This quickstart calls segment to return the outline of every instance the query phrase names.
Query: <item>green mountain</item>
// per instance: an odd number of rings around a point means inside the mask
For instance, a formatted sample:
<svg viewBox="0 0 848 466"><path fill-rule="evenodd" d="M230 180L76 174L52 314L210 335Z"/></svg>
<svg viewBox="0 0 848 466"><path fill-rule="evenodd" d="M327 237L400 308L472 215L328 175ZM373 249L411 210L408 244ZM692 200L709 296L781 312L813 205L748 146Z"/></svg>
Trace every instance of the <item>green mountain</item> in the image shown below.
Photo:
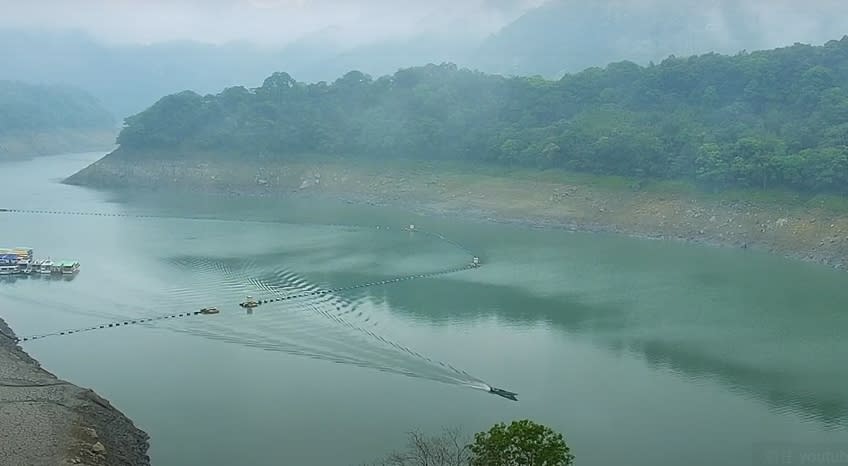
<svg viewBox="0 0 848 466"><path fill-rule="evenodd" d="M0 81L0 136L21 131L47 131L61 129L107 129L115 126L115 121L112 115L103 108L98 101L88 94L74 88L40 85L35 85L11 81Z"/></svg>
<svg viewBox="0 0 848 466"><path fill-rule="evenodd" d="M299 83L286 73L274 73L258 89L230 88L217 95L202 96L189 91L167 96L145 111L127 119L116 157L184 157L202 153L229 154L247 161L307 153L333 154L348 157L445 159L544 168L562 168L586 172L664 179L690 179L709 186L783 187L807 191L848 192L848 37L818 47L804 45L732 56L714 54L668 59L646 68L627 61L587 70L552 81L536 77L507 78L470 71L448 64L406 69L378 79L353 71L332 83Z"/></svg>
<svg viewBox="0 0 848 466"><path fill-rule="evenodd" d="M0 81L0 157L42 154L69 151L103 149L110 147L114 144L114 136L117 131L116 122L112 115L102 107L96 99L80 90L66 87L35 85L11 81Z"/></svg>

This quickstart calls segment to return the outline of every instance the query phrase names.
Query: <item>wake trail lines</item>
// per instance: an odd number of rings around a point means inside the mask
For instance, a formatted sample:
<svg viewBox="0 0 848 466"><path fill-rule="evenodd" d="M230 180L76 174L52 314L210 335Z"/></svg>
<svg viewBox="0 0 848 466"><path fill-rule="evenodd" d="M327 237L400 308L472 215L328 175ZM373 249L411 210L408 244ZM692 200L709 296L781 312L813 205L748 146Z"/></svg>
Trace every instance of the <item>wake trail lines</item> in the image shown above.
<svg viewBox="0 0 848 466"><path fill-rule="evenodd" d="M245 323L236 329L200 320L183 331L208 336L217 335L220 340L225 332L231 335L226 340L232 342L240 341L248 346L260 345L264 348L294 353L308 353L317 358L340 360L355 360L358 366L372 366L384 371L391 368L407 373L414 372L420 377L445 382L461 384L481 381L475 377L446 363L434 360L383 336L366 327L370 323L370 317L357 310L359 304L330 293L322 293L316 298L297 298L284 301L255 312ZM323 289L286 269L259 270L252 261L241 267L231 267L227 261L194 258L174 261L182 265L221 272L226 276L223 281L204 276L204 281L217 288L227 283L250 283L252 289L276 296L288 294L298 295ZM262 275L269 278L255 278L254 275ZM312 316L321 317L317 322Z"/></svg>
<svg viewBox="0 0 848 466"><path fill-rule="evenodd" d="M171 288L167 294L148 301L164 309L196 309L211 297L225 297L239 295L256 295L263 311L249 309L249 318L234 319L232 314L223 314L213 319L187 320L179 322L175 319L201 315L200 311L170 313L165 315L150 315L143 303L119 303L122 311L141 311L142 316L130 319L123 313L103 313L91 312L86 315L119 318L118 322L43 334L18 340L23 341L129 325L160 325L171 319L175 322L164 326L169 330L270 351L276 351L424 379L476 388L489 387L482 380L448 363L431 358L376 332L377 321L367 311L364 298L353 300L343 297L340 293L440 276L478 268L478 259L470 249L437 233L420 230L377 226L377 230L417 233L456 248L474 259L462 265L451 266L432 271L392 276L368 282L328 288L318 286L290 270L275 268L269 270L259 266L255 260L216 260L187 256L172 258L168 261L175 267L193 272L197 280L185 281ZM258 223L286 225L305 225L278 221L219 218L208 216L180 216L14 209L0 209L5 213L135 218ZM313 226L340 227L352 231L364 231L369 227L337 224L313 224Z"/></svg>
<svg viewBox="0 0 848 466"><path fill-rule="evenodd" d="M450 371L463 382L471 381L478 382L482 382L482 380L472 376L465 371L460 370L449 364L440 361L436 361L415 351L408 347L400 344L388 339L361 325L356 325L343 317L345 313L335 314L319 308L313 305L312 309L320 315L337 323L347 327L354 331L369 337L372 342L380 345L385 348L391 348L396 351L399 351L431 366ZM286 272L280 275L291 283L307 283L303 279L290 272ZM265 283L265 288L274 293L278 292L273 285Z"/></svg>

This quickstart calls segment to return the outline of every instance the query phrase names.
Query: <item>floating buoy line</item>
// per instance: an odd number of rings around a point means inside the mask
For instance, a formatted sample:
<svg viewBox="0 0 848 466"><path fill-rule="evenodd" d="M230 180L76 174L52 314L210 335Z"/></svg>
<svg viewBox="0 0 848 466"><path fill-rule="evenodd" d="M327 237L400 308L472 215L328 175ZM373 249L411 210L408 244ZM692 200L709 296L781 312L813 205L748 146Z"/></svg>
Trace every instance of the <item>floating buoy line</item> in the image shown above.
<svg viewBox="0 0 848 466"><path fill-rule="evenodd" d="M246 276L235 277L259 286L268 295L242 302L238 306L249 309L275 303L294 303L300 300L308 300L298 304L330 320L336 324L361 333L387 347L429 364L456 373L455 377L424 377L434 380L462 385L481 390L515 401L517 397L516 393L494 387L449 364L433 360L405 346L392 341L363 326L351 323L340 315L321 310L315 304L315 299L334 300L344 300L335 295L343 292L396 284L421 279L433 278L479 268L481 264L479 257L469 248L438 233L426 231L411 225L401 228L383 226L369 227L347 224L316 223L310 225L317 226L405 231L431 237L445 243L450 244L468 255L469 261L463 264L429 272L401 275L368 282L333 288L320 288L312 286L307 289L281 290L277 286ZM309 224L270 220L238 219L201 216L160 215L56 210L0 208L0 213L44 215L58 215L147 219L162 219L291 225L302 226ZM130 319L123 319L91 326L13 338L17 342L29 342L57 336L64 336L115 328L209 315L219 313L205 309L201 310ZM412 371L399 369L343 355L328 354L295 345L283 345L277 342L262 340L254 336L249 346L307 356L321 359L367 367L414 377L422 377ZM229 331L230 337L208 333L207 337L220 340L237 342L237 332ZM337 301L334 309L342 311ZM193 333L204 333L194 329ZM283 280L293 280L289 276Z"/></svg>

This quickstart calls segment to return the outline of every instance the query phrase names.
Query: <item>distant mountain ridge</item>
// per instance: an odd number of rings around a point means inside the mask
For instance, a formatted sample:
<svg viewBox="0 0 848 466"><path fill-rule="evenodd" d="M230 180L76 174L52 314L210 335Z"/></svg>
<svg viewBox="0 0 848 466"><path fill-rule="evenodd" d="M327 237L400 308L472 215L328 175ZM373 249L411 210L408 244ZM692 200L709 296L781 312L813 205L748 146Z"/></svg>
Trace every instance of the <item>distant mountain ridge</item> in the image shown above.
<svg viewBox="0 0 848 466"><path fill-rule="evenodd" d="M260 83L262 78L285 62L275 58L274 52L243 44L220 46L190 42L182 42L145 45L105 45L82 33L66 32L42 32L3 30L0 34L0 60L5 64L0 71L0 78L47 84L62 84L80 88L95 96L117 117L122 118L147 108L161 96L187 89L193 89L199 92L213 92L236 83Z"/></svg>
<svg viewBox="0 0 848 466"><path fill-rule="evenodd" d="M0 81L0 134L21 130L85 129L114 127L116 123L114 117L92 96L78 89L65 86L35 85L16 81Z"/></svg>
<svg viewBox="0 0 848 466"><path fill-rule="evenodd" d="M651 61L659 61L671 55L684 56L712 52L735 54L743 50L757 50L790 45L797 42L819 44L848 32L848 7L842 2L831 0L811 0L807 2L793 2L781 0L647 0L641 1L619 0L592 1L574 0L553 0L528 12L486 40L476 51L474 65L484 71L518 75L539 74L552 78L560 77L565 73L624 60L646 65Z"/></svg>
<svg viewBox="0 0 848 466"><path fill-rule="evenodd" d="M157 43L149 45L105 45L82 33L0 30L0 61L5 64L0 70L0 79L50 84L62 84L80 88L97 97L116 116L123 118L146 109L162 96L189 89L202 94L218 92L227 87L238 85L258 86L269 74L283 68L302 80L314 82L333 79L351 69L359 69L374 74L389 74L400 68L424 63L463 59L464 51L450 45L424 37L397 42L380 43L345 49L318 37L312 37L281 47L265 47L246 43L210 44L188 41Z"/></svg>
<svg viewBox="0 0 848 466"><path fill-rule="evenodd" d="M786 0L675 0L607 1L553 0L529 11L488 38L475 38L468 35L446 36L432 32L402 39L378 41L358 46L345 46L329 39L333 31L319 32L284 46L265 47L247 43L209 44L187 41L134 45L108 45L79 32L0 30L0 79L68 85L82 89L97 97L118 119L143 111L162 96L190 89L200 94L215 93L232 85L259 86L264 78L281 68L303 82L330 81L352 69L376 76L394 73L398 69L432 63L450 62L489 73L513 75L541 75L551 78L626 59L642 65L661 61L670 55L685 56L710 52L729 53L791 45L796 42L819 44L848 32L848 7L838 0L809 0L803 3ZM461 30L461 22L450 27Z"/></svg>
<svg viewBox="0 0 848 466"><path fill-rule="evenodd" d="M36 85L13 81L0 81L0 157L24 155L36 155L54 152L102 149L112 146L117 129L116 120L94 97L78 89L62 86Z"/></svg>

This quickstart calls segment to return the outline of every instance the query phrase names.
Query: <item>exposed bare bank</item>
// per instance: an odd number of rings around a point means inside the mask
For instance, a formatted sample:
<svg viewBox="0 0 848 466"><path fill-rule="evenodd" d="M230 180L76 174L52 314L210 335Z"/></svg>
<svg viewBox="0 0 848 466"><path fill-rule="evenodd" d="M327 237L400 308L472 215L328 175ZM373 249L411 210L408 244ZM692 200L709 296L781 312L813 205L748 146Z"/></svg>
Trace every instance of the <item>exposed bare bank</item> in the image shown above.
<svg viewBox="0 0 848 466"><path fill-rule="evenodd" d="M698 242L733 247L750 247L842 268L848 265L848 214L816 205L762 201L742 197L734 199L605 185L585 176L560 173L474 171L447 165L379 164L317 158L299 158L287 161L266 161L240 163L237 156L171 160L125 157L118 151L68 179L68 183L107 188L120 188L186 190L239 195L285 195L295 193L311 193L380 203L401 204L430 213L455 214L486 220L596 231L608 231L637 236Z"/></svg>

